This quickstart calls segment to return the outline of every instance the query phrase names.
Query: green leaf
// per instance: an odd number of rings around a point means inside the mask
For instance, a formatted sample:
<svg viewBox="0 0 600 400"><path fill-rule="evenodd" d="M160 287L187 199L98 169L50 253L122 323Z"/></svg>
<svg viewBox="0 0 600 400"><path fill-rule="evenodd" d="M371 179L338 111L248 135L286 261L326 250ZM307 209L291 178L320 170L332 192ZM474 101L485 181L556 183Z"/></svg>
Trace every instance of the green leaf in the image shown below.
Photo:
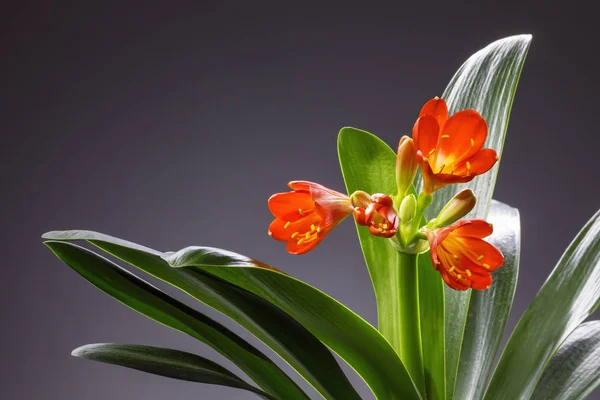
<svg viewBox="0 0 600 400"><path fill-rule="evenodd" d="M490 377L503 334L510 312L516 287L519 266L520 246L520 219L518 210L507 205L493 200L488 220L494 227L494 233L488 240L500 249L504 255L505 259L503 266L492 273L493 282L490 288L486 290L472 292L469 308L454 395L458 399L482 399L487 383Z"/></svg>
<svg viewBox="0 0 600 400"><path fill-rule="evenodd" d="M600 297L600 210L585 226L571 244L518 323L501 357L486 394L486 399L512 399L529 398L542 374L546 364L575 328L597 308Z"/></svg>
<svg viewBox="0 0 600 400"><path fill-rule="evenodd" d="M276 400L276 398L246 383L228 370L209 360L193 354L176 350L163 348L139 345L111 344L89 344L73 350L72 355L79 358L101 362L125 367L153 374L181 380L232 387L250 391L266 399Z"/></svg>
<svg viewBox="0 0 600 400"><path fill-rule="evenodd" d="M188 269L190 273L204 271L256 294L276 305L293 317L342 358L362 377L378 399L386 400L403 399L417 399L421 398L405 368L395 351L380 333L364 320L343 305L319 290L305 283L239 254L213 248L201 247L189 247L174 253L165 254L164 257L172 267Z"/></svg>
<svg viewBox="0 0 600 400"><path fill-rule="evenodd" d="M86 240L112 255L180 289L200 301L231 318L254 335L279 355L297 371L320 393L327 399L356 400L360 398L328 349L312 334L292 318L277 307L255 295L207 274L190 272L185 269L173 269L161 257L162 253L146 247L96 232L86 231L54 231L44 235L46 239L63 240Z"/></svg>
<svg viewBox="0 0 600 400"><path fill-rule="evenodd" d="M171 297L108 260L84 248L64 242L48 241L44 243L54 252L54 254L92 284L125 305L158 322L189 335L207 344L236 364L262 388L268 393L282 399L309 399L299 387L280 369L261 352L222 325Z"/></svg>
<svg viewBox="0 0 600 400"><path fill-rule="evenodd" d="M343 128L340 132L338 138L338 155L347 190L350 194L357 190L362 190L372 194L377 193L396 194L395 167L396 155L392 149L377 137L367 132L353 128ZM356 225L361 245L370 276L373 283L377 302L379 330L395 349L400 350L400 323L399 318L398 275L397 264L398 253L385 239L372 236L366 227Z"/></svg>
<svg viewBox="0 0 600 400"><path fill-rule="evenodd" d="M512 104L520 74L531 40L531 35L519 35L502 39L489 45L473 55L462 65L452 79L442 96L446 100L451 114L464 109L475 109L486 119L488 126L488 134L485 147L493 148L501 156ZM458 367L471 291L455 291L445 286L445 310L446 386L447 398L452 398ZM486 218L489 209L499 166L498 162L492 170L475 178L469 183L449 186L436 191L432 205L426 212L426 216L430 219L436 216L446 203L457 192L466 188L471 188L478 198L477 207L470 213L471 218Z"/></svg>
<svg viewBox="0 0 600 400"><path fill-rule="evenodd" d="M582 324L576 328L558 350L546 367L542 376L533 393L532 400L567 400L587 398L600 383L600 321L591 321Z"/></svg>
<svg viewBox="0 0 600 400"><path fill-rule="evenodd" d="M378 329L396 350L421 393L425 397L425 380L423 366L421 343L421 327L419 321L417 278L416 266L410 261L400 255L390 244L388 240L371 235L366 227L357 225L358 235L370 276L373 283L377 302L378 320ZM367 132L353 128L343 128L338 135L338 153L341 167L348 193L352 193L357 190L362 190L371 194L382 193L393 195L397 192L395 173L396 156L393 150L377 137Z"/></svg>

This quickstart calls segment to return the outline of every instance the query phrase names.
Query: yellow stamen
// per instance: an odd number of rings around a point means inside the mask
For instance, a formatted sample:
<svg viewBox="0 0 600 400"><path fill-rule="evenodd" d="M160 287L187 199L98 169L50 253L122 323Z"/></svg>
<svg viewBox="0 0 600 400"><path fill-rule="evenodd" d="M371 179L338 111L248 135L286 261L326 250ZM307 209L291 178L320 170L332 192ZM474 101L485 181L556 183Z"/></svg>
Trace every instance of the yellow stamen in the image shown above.
<svg viewBox="0 0 600 400"><path fill-rule="evenodd" d="M388 229L388 225L387 224L383 224L383 229L386 230Z"/></svg>
<svg viewBox="0 0 600 400"><path fill-rule="evenodd" d="M308 232L305 234L305 238L308 239L310 236L310 232Z"/></svg>
<svg viewBox="0 0 600 400"><path fill-rule="evenodd" d="M304 244L309 243L317 239L317 235L315 235L313 236L303 242L306 243Z"/></svg>
<svg viewBox="0 0 600 400"><path fill-rule="evenodd" d="M289 221L285 223L287 224L284 225L284 229L286 229L290 226L291 222Z"/></svg>
<svg viewBox="0 0 600 400"><path fill-rule="evenodd" d="M475 144L475 141L472 137L470 140L470 141L472 148Z"/></svg>
<svg viewBox="0 0 600 400"><path fill-rule="evenodd" d="M480 255L477 259L477 261L481 261L484 257L484 255Z"/></svg>
<svg viewBox="0 0 600 400"><path fill-rule="evenodd" d="M470 278L472 275L471 271L467 269L466 272L466 273Z"/></svg>
<svg viewBox="0 0 600 400"><path fill-rule="evenodd" d="M467 161L466 164L467 169L470 170L471 169L471 165L469 161Z"/></svg>
<svg viewBox="0 0 600 400"><path fill-rule="evenodd" d="M487 264L485 263L483 264L484 268L489 269L490 269L490 266Z"/></svg>
<svg viewBox="0 0 600 400"><path fill-rule="evenodd" d="M309 227L311 227L311 231L315 231L316 228L314 224L310 224L312 225Z"/></svg>
<svg viewBox="0 0 600 400"><path fill-rule="evenodd" d="M443 164L442 165L440 169L439 169L438 173L441 173L445 167L447 165Z"/></svg>
<svg viewBox="0 0 600 400"><path fill-rule="evenodd" d="M461 274L457 274L457 276L456 276L458 280L462 279L462 275Z"/></svg>
<svg viewBox="0 0 600 400"><path fill-rule="evenodd" d="M442 139L446 139L450 138L450 135L442 135L441 137Z"/></svg>
<svg viewBox="0 0 600 400"><path fill-rule="evenodd" d="M299 245L303 243L304 241L303 237L302 239L300 239L297 243L297 245Z"/></svg>
<svg viewBox="0 0 600 400"><path fill-rule="evenodd" d="M449 271L451 273L457 268L454 266L452 266Z"/></svg>
<svg viewBox="0 0 600 400"><path fill-rule="evenodd" d="M431 149L428 154L430 156L434 153L436 149L434 148L435 149Z"/></svg>
<svg viewBox="0 0 600 400"><path fill-rule="evenodd" d="M304 215L304 211L302 209L298 209L298 211L300 215Z"/></svg>
<svg viewBox="0 0 600 400"><path fill-rule="evenodd" d="M299 232L294 232L291 236L292 239L296 237L297 235L298 237Z"/></svg>

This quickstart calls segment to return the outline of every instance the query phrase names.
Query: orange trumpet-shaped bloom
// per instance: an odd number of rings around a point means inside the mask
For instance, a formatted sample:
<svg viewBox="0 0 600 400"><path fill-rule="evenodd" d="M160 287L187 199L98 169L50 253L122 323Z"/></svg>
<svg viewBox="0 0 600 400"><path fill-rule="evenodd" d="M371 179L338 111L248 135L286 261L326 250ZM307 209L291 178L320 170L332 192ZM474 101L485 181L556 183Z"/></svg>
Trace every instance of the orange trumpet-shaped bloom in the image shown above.
<svg viewBox="0 0 600 400"><path fill-rule="evenodd" d="M483 220L467 220L458 222L447 227L426 231L430 246L430 253L434 268L439 271L445 283L450 287L456 290L465 290L469 288L479 290L488 289L492 282L492 277L490 272L498 268L503 264L504 258L500 250L482 239L490 235L493 230L492 225Z"/></svg>
<svg viewBox="0 0 600 400"><path fill-rule="evenodd" d="M462 110L448 117L448 109L444 100L436 97L424 105L414 126L412 135L418 152L422 155L423 159L421 163L424 183L424 191L430 193L437 189L450 184L462 183L470 181L477 175L487 172L499 158L493 149L483 148L487 135L487 124L484 118L475 110Z"/></svg>
<svg viewBox="0 0 600 400"><path fill-rule="evenodd" d="M354 207L354 216L356 221L359 225L368 226L371 234L388 238L393 237L398 231L399 219L393 205L393 201L390 196L383 194L375 194L369 197L370 203L366 208L358 207Z"/></svg>
<svg viewBox="0 0 600 400"><path fill-rule="evenodd" d="M271 196L267 202L271 213L277 218L270 224L268 234L277 240L287 242L286 249L290 254L302 254L308 252L318 245L335 226L353 212L353 208L350 197L313 182L303 181L292 181L287 185L293 190L292 192L278 193Z"/></svg>

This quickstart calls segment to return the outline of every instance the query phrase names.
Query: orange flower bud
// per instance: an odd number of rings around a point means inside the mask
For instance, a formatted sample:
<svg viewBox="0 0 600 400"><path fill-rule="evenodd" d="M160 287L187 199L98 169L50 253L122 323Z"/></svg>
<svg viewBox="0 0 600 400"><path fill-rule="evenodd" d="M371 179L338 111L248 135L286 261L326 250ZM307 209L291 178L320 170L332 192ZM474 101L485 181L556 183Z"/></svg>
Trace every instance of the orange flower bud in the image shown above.
<svg viewBox="0 0 600 400"><path fill-rule="evenodd" d="M450 200L448 202L440 212L437 217L428 224L428 228L435 228L449 225L457 221L467 215L474 207L476 203L476 198L471 189L464 189L458 193Z"/></svg>
<svg viewBox="0 0 600 400"><path fill-rule="evenodd" d="M388 238L393 237L398 231L399 219L393 206L393 201L390 196L383 194L375 194L370 197L370 203L366 208L358 207L354 207L354 216L356 221L359 225L368 226L371 234Z"/></svg>
<svg viewBox="0 0 600 400"><path fill-rule="evenodd" d="M418 165L422 157L417 154L417 150L413 141L414 140L407 136L403 136L399 141L396 164L396 179L398 190L398 196L403 197L412 184L417 171Z"/></svg>

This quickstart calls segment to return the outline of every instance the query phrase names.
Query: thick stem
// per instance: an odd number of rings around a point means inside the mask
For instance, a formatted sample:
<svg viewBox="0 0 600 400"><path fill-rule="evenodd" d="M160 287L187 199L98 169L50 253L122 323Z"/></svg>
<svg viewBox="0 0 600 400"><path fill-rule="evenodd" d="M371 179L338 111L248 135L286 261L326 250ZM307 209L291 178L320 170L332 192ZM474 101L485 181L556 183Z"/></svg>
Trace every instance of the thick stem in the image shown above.
<svg viewBox="0 0 600 400"><path fill-rule="evenodd" d="M404 253L400 252L398 257L399 299L400 325L399 352L401 358L404 364L417 387L424 388L424 374L422 350L421 330L419 304L417 260L417 255Z"/></svg>

